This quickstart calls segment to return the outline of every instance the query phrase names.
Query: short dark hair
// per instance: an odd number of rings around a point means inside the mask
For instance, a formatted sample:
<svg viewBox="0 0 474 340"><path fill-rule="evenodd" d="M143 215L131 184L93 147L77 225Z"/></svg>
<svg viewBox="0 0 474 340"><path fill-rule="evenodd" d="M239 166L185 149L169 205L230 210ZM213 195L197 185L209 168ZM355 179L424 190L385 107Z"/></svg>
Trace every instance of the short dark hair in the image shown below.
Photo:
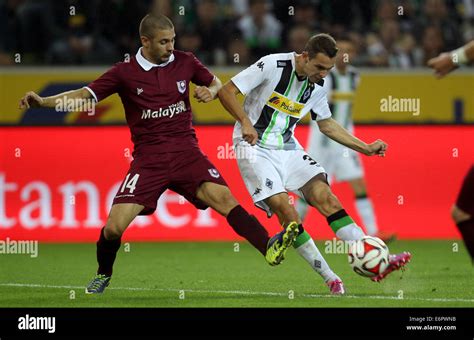
<svg viewBox="0 0 474 340"><path fill-rule="evenodd" d="M317 34L311 37L308 41L305 47L304 51L308 52L309 58L311 59L315 57L318 53L322 53L331 58L335 57L338 51L335 39L331 35L324 33L320 33L322 34Z"/></svg>
<svg viewBox="0 0 474 340"><path fill-rule="evenodd" d="M174 25L170 19L164 15L160 14L148 14L140 21L139 32L140 36L144 36L150 39L153 39L154 33L158 30L163 30L174 29Z"/></svg>

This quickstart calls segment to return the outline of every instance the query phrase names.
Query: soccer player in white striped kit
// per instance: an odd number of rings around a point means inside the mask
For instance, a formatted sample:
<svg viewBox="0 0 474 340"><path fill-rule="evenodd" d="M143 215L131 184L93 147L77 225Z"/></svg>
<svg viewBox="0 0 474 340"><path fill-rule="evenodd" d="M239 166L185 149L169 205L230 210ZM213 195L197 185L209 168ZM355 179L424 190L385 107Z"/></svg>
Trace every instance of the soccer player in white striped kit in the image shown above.
<svg viewBox="0 0 474 340"><path fill-rule="evenodd" d="M333 176L338 182L348 182L351 186L356 198L355 203L356 208L368 235L379 237L387 243L394 239L394 235L381 232L378 227L372 202L367 193L366 184L364 180L364 172L360 158L357 152L342 145L319 132L318 124L311 120L307 151L310 156L317 159L324 166L330 183ZM352 115L352 105L356 90L359 84L360 78L358 70L349 64L355 55L355 48L352 41L344 37L337 40L338 52L336 59L335 66L325 78L323 88L327 91L332 116L340 125L353 134L354 130ZM303 198L297 202L296 209L303 221L307 215L308 207Z"/></svg>
<svg viewBox="0 0 474 340"><path fill-rule="evenodd" d="M297 251L323 278L333 294L344 294L344 288L341 280L329 267L314 243L310 235L304 230L301 219L294 206L290 204L287 191L295 192L326 217L328 223L338 237L345 241L354 241L362 238L364 233L346 212L337 198L330 190L324 168L306 153L294 136L294 130L297 122L309 113L324 134L341 144L369 156L375 155L384 156L388 144L380 140L367 144L352 135L332 118L324 88L324 78L334 66L337 49L335 40L329 34L319 34L310 38L302 55L293 52L268 55L235 76L218 92L219 98L224 107L237 121L234 129L233 140L237 155L247 155L237 160L240 172L256 206L266 210L269 217L275 212L281 222L291 220L299 222L299 233L294 245ZM386 271L371 279L378 282L391 272L406 266L412 255L405 252L397 255L390 255L389 260L390 264ZM236 96L240 93L246 95L243 108L238 101Z"/></svg>

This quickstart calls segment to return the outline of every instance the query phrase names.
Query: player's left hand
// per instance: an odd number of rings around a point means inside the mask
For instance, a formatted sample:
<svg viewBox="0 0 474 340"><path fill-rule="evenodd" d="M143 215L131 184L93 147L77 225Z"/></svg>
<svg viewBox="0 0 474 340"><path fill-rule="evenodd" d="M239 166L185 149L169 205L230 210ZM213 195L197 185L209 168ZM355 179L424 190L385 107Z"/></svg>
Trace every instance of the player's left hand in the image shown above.
<svg viewBox="0 0 474 340"><path fill-rule="evenodd" d="M450 72L457 68L457 65L454 63L452 55L449 53L442 53L437 57L433 58L428 61L428 66L434 69L435 73L435 75L438 79L443 77L449 73Z"/></svg>
<svg viewBox="0 0 474 340"><path fill-rule="evenodd" d="M208 87L202 86L197 86L194 91L194 98L195 98L200 102L206 103L212 101L214 98L213 94L211 92Z"/></svg>
<svg viewBox="0 0 474 340"><path fill-rule="evenodd" d="M367 151L363 153L369 156L377 155L381 157L385 157L385 153L388 147L388 144L383 141L379 139L378 140L368 145Z"/></svg>

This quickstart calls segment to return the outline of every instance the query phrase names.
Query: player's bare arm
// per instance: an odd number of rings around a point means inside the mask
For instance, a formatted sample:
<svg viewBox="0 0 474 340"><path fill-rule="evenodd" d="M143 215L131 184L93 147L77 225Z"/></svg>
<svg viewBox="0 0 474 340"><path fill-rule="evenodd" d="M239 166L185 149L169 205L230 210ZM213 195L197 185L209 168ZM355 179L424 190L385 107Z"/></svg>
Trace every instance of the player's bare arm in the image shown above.
<svg viewBox="0 0 474 340"><path fill-rule="evenodd" d="M378 140L370 144L367 144L351 134L332 118L322 120L318 121L318 125L321 132L333 140L352 149L356 151L364 154L370 156L374 155L385 156L385 152L388 146L386 143L381 140Z"/></svg>
<svg viewBox="0 0 474 340"><path fill-rule="evenodd" d="M194 97L199 101L197 102L202 102L206 103L216 99L218 92L222 87L222 84L219 78L215 76L213 81L212 82L208 87L202 86L197 86L194 91Z"/></svg>
<svg viewBox="0 0 474 340"><path fill-rule="evenodd" d="M436 78L441 78L443 77L455 69L461 64L466 64L470 62L474 61L474 41L472 41L460 48L450 52L446 52L442 53L437 57L433 58L428 61L428 66L434 69Z"/></svg>
<svg viewBox="0 0 474 340"><path fill-rule="evenodd" d="M243 139L252 145L256 144L258 139L258 135L249 118L247 113L246 113L237 99L237 95L241 92L240 91L231 80L222 87L218 93L219 99L222 104L227 111L241 124L242 134Z"/></svg>
<svg viewBox="0 0 474 340"><path fill-rule="evenodd" d="M74 90L61 93L54 96L46 97L42 97L32 91L27 92L24 97L20 99L19 106L20 109L40 107L47 108L54 108L57 104L57 100L66 100L73 99L71 100L82 99L89 99L93 96L89 91L84 88Z"/></svg>

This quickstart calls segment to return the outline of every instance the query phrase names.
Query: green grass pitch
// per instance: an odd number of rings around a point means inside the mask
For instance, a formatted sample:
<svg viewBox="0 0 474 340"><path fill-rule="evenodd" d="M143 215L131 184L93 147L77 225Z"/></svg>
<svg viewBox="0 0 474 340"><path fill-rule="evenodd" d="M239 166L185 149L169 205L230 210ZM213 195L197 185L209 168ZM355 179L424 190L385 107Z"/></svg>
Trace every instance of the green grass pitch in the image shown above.
<svg viewBox="0 0 474 340"><path fill-rule="evenodd" d="M375 283L352 272L345 255L329 254L325 256L329 263L344 281L348 295L341 297L330 296L328 289L321 279L292 248L288 253L286 259L280 266L270 267L258 252L245 242L240 242L237 250L234 242L186 243L129 243L129 250L123 244L118 255L111 284L103 295L85 295L84 288L96 270L95 253L95 244L39 244L38 258L32 258L28 255L0 255L0 307L436 307L474 307L474 292L471 287L474 280L474 269L461 241L398 241L389 245L392 253L407 250L413 254L413 259L404 273L396 271L381 283ZM454 242L459 242L459 251L453 251ZM324 243L318 242L319 249L324 252Z"/></svg>

